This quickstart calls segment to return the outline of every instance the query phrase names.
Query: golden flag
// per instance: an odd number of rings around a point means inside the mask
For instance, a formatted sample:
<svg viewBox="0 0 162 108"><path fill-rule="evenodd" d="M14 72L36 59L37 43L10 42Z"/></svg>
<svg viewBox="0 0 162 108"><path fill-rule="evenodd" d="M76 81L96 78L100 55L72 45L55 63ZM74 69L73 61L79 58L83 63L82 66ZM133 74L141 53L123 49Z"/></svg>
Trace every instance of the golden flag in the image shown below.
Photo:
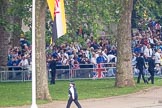
<svg viewBox="0 0 162 108"><path fill-rule="evenodd" d="M56 3L55 0L47 0L47 2L51 15L53 21L54 19L55 6Z"/></svg>
<svg viewBox="0 0 162 108"><path fill-rule="evenodd" d="M50 11L52 17L53 23L52 31L53 33L53 37L52 37L54 41L58 38L65 34L66 32L66 24L65 11L64 4L64 0L47 0Z"/></svg>

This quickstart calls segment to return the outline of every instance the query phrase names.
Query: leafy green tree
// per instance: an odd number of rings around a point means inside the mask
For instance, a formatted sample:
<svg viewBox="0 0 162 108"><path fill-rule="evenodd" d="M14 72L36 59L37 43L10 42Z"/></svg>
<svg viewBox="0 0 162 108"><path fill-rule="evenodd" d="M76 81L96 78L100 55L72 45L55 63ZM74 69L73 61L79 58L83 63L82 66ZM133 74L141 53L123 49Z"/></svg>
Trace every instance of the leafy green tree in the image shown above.
<svg viewBox="0 0 162 108"><path fill-rule="evenodd" d="M81 29L83 33L83 34L87 34L89 36L92 32L94 37L100 37L98 34L100 33L98 32L104 30L108 33L110 33L110 30L108 27L109 27L108 25L113 22L117 22L115 21L118 20L115 12L113 11L117 11L120 9L118 8L112 8L114 7L116 3L111 0L99 0L101 1L95 0L66 0L65 3L65 7L67 23L68 29L67 28L67 33L65 37L62 37L59 39L60 43L67 40L67 38L66 36L71 37L73 41L77 41L80 39L77 37L82 37L83 39L83 35L81 34L77 34L78 30ZM109 29L109 30L105 30L105 28L105 27Z"/></svg>
<svg viewBox="0 0 162 108"><path fill-rule="evenodd" d="M26 17L31 14L31 11L29 11L31 5L31 0L20 0L22 1L14 0L5 0L7 1L1 0L0 2L1 7L0 10L1 10L0 25L1 30L0 42L1 40L0 45L2 47L1 50L3 51L0 51L1 59L3 62L0 63L0 65L6 65L7 63L7 58L9 46L19 46L19 37L22 32L21 28L22 24L22 19L29 19L27 20L31 19Z"/></svg>
<svg viewBox="0 0 162 108"><path fill-rule="evenodd" d="M161 19L160 19L162 15L162 2L159 1L161 0L134 0L134 10L133 8L134 13L133 20L134 18L133 22L135 25L135 27L137 27L137 23L142 19L148 20L150 18L154 20L161 21Z"/></svg>

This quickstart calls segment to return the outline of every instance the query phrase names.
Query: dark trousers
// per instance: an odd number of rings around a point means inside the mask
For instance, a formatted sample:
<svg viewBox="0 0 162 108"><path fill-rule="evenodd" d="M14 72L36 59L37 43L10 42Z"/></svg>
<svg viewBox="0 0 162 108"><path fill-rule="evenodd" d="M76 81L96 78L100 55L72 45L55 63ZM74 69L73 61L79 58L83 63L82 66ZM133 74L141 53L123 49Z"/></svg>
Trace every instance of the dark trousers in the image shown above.
<svg viewBox="0 0 162 108"><path fill-rule="evenodd" d="M148 78L148 81L152 80L151 81L151 83L154 84L154 71L149 71L151 76Z"/></svg>
<svg viewBox="0 0 162 108"><path fill-rule="evenodd" d="M74 102L78 108L82 108L78 101L78 99L73 100L71 97L68 99L68 102L66 108L70 108L72 101L74 101Z"/></svg>
<svg viewBox="0 0 162 108"><path fill-rule="evenodd" d="M55 77L56 71L52 71L54 70L50 71L51 77L50 85L51 84L55 84Z"/></svg>
<svg viewBox="0 0 162 108"><path fill-rule="evenodd" d="M137 81L137 83L140 83L141 75L144 82L145 84L146 82L144 75L143 69L141 69L143 68L139 69L139 73Z"/></svg>

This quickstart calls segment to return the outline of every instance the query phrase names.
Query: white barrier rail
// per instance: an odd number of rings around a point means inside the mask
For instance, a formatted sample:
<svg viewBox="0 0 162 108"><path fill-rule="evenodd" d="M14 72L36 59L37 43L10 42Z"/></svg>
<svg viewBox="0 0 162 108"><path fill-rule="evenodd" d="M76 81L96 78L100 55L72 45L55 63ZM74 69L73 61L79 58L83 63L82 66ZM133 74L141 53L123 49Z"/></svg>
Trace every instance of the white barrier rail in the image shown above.
<svg viewBox="0 0 162 108"><path fill-rule="evenodd" d="M56 74L56 79L62 79L60 80L68 79L72 79L70 78L76 79L74 78L78 79L82 78L83 79L100 78L106 78L115 77L116 71L116 64L114 63L102 63L104 64L100 64L100 68L99 65L87 64L79 64L79 67L77 68L70 66L65 66L57 65ZM31 81L32 75L31 67L12 66L7 66L5 67L0 66L0 82L13 81ZM136 76L138 75L138 71L134 66L133 68L134 76ZM161 69L159 73L155 73L155 76L160 77L162 76L162 74ZM149 73L146 68L145 73L146 77L149 76ZM48 72L47 70L48 74L48 79L50 79L51 78L49 70Z"/></svg>
<svg viewBox="0 0 162 108"><path fill-rule="evenodd" d="M31 71L30 67L18 66L1 66L0 69L0 80L1 82L12 81L30 81L31 79Z"/></svg>

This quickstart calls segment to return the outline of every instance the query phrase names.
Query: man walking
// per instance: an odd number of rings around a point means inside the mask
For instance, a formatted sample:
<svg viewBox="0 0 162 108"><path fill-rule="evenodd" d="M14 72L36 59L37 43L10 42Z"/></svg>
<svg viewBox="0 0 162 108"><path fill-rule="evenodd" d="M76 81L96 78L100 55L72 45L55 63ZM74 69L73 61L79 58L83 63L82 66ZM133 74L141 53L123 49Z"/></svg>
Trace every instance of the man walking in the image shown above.
<svg viewBox="0 0 162 108"><path fill-rule="evenodd" d="M144 59L143 54L144 53L140 53L140 56L136 58L137 63L136 66L138 70L139 68L139 73L137 81L137 83L140 83L141 75L142 77L142 78L145 84L146 83L148 82L145 80L143 69L146 68Z"/></svg>
<svg viewBox="0 0 162 108"><path fill-rule="evenodd" d="M69 90L69 97L68 102L66 108L70 108L72 102L74 101L74 102L78 108L82 108L78 101L78 96L77 91L75 85L75 83L74 82L70 82L69 87L70 85Z"/></svg>
<svg viewBox="0 0 162 108"><path fill-rule="evenodd" d="M150 78L149 76L148 81L150 81L151 79L151 83L154 84L154 73L155 63L155 59L153 55L148 61L148 70L150 74Z"/></svg>

